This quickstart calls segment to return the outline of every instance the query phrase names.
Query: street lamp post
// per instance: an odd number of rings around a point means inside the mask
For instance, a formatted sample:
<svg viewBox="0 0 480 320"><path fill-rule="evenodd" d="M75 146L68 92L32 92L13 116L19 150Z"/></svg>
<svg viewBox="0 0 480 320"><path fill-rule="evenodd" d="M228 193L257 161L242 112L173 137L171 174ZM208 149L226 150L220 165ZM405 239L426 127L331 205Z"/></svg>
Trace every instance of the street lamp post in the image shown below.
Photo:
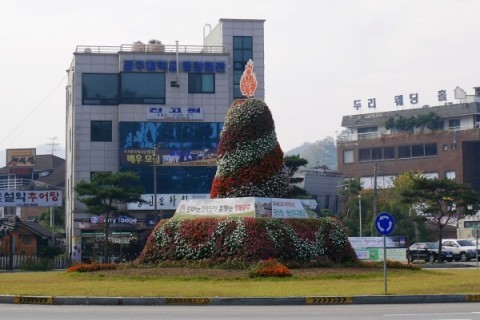
<svg viewBox="0 0 480 320"><path fill-rule="evenodd" d="M359 236L362 237L362 213L361 200L361 196L359 193L358 197L359 213Z"/></svg>

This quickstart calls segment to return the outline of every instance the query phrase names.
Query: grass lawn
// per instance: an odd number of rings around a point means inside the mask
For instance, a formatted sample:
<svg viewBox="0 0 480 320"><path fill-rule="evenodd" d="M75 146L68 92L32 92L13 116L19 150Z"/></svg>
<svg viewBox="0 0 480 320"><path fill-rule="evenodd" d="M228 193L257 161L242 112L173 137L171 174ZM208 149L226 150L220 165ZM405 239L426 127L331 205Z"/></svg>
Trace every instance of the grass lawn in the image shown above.
<svg viewBox="0 0 480 320"><path fill-rule="evenodd" d="M0 295L36 295L59 296L92 296L187 297L268 297L380 295L384 295L384 277L382 268L334 268L298 270L292 270L293 276L286 278L249 278L247 270L190 269L184 268L158 268L156 269L131 269L93 272L89 273L69 273L65 271L0 273ZM387 274L388 284L388 294L394 295L413 294L480 294L480 271L475 269L465 270L440 269L432 270L407 270L389 269Z"/></svg>

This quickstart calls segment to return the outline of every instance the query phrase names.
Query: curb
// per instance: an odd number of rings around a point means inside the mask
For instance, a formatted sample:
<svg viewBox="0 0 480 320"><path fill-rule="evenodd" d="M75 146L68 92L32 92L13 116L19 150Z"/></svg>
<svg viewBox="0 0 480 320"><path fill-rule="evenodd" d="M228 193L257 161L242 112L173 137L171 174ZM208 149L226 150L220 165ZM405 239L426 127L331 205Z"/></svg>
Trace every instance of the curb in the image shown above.
<svg viewBox="0 0 480 320"><path fill-rule="evenodd" d="M300 297L280 297L276 298L268 297L82 297L78 296L74 297L62 296L30 296L0 295L0 304L34 304L57 305L141 305L145 306L164 305L321 305L344 304L403 304L426 303L451 303L480 302L480 294L478 295L399 295L391 296L387 295L369 296L322 296Z"/></svg>

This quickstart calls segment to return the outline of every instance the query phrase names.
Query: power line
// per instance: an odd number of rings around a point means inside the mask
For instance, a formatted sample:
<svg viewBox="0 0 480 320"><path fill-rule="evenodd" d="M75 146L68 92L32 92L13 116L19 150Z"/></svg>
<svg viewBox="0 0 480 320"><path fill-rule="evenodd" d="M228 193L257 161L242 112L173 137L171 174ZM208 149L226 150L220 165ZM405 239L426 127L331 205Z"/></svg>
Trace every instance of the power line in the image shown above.
<svg viewBox="0 0 480 320"><path fill-rule="evenodd" d="M55 92L59 85L61 85L65 80L67 76L68 75L64 75L62 78L49 92L35 107L14 129L1 140L0 141L0 145L4 144L14 133L18 131L18 130L22 125L26 123L26 121L38 110L36 109L41 109L42 106L47 99Z"/></svg>

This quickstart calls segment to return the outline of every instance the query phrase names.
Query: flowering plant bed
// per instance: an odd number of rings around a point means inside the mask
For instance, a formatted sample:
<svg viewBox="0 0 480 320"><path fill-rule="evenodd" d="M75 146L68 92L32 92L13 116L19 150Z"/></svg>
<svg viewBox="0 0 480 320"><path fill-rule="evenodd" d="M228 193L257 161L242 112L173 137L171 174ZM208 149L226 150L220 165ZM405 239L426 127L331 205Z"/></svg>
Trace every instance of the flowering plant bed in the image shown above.
<svg viewBox="0 0 480 320"><path fill-rule="evenodd" d="M152 264L156 265L163 261L207 261L220 264L228 262L256 262L272 258L285 262L294 261L301 264L311 264L318 261L324 265L326 260L336 263L356 262L357 258L340 222L334 218L308 219L285 219L228 217L230 218L201 218L185 220L170 220L160 223L151 234L143 251L137 261L140 264Z"/></svg>

